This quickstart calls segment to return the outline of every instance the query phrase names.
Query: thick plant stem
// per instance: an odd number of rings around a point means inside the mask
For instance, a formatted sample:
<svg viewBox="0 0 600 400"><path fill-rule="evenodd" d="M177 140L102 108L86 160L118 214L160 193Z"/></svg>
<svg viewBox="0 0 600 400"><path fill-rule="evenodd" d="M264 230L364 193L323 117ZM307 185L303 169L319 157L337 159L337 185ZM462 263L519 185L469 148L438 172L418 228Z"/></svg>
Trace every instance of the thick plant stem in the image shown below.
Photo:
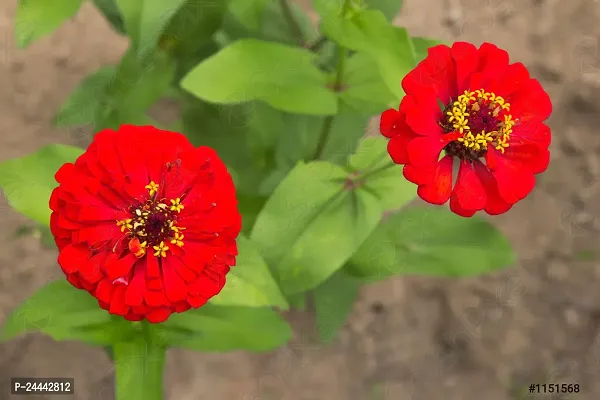
<svg viewBox="0 0 600 400"><path fill-rule="evenodd" d="M303 35L304 37L301 27L295 19L290 6L287 0L280 0L280 4L282 11L283 15L287 22L291 33L293 37L294 37L298 40L298 44L302 45L304 40Z"/></svg>
<svg viewBox="0 0 600 400"><path fill-rule="evenodd" d="M341 46L337 47L338 56L336 70L335 80L333 84L333 90L337 92L342 90L346 59L349 51ZM316 160L320 159L330 135L335 115L326 117L323 123L323 127L320 135L313 159ZM342 15L346 14L350 6L350 0L345 0L342 10Z"/></svg>
<svg viewBox="0 0 600 400"><path fill-rule="evenodd" d="M146 335L140 335L138 340L131 342L118 343L113 346L113 354L115 366L115 400L163 400L163 372L165 360L166 349L163 345L149 342Z"/></svg>

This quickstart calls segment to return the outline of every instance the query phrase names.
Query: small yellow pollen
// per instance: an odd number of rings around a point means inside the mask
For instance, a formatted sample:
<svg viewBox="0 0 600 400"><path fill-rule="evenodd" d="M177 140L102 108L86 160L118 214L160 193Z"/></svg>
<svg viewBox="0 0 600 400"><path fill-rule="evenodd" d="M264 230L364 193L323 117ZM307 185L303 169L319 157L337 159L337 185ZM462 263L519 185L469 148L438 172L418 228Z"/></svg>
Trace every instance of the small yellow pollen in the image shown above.
<svg viewBox="0 0 600 400"><path fill-rule="evenodd" d="M184 207L183 203L182 205L181 203L181 199L179 198L175 198L177 199L173 199L170 201L172 205L170 208L171 211L175 211L179 213Z"/></svg>
<svg viewBox="0 0 600 400"><path fill-rule="evenodd" d="M488 144L503 153L509 145L510 134L516 122L510 114L505 114L501 117L504 121L499 121L496 130L488 132L482 132L476 133L472 132L469 123L471 112L477 112L481 111L482 107L487 107L489 115L498 118L503 110L510 111L510 104L505 101L505 99L492 92L487 92L483 89L479 89L474 91L466 91L458 97L451 107L446 113L447 117L447 121L455 131L464 135L456 140L464 145L466 148L478 151L487 149Z"/></svg>
<svg viewBox="0 0 600 400"><path fill-rule="evenodd" d="M182 247L184 244L183 240L184 236L184 235L178 232L175 232L174 238L171 241L171 243L177 245L178 247Z"/></svg>
<svg viewBox="0 0 600 400"><path fill-rule="evenodd" d="M162 241L161 241L158 246L153 246L154 251L155 249L154 256L159 257L166 257L166 253L169 249L168 245L167 245Z"/></svg>
<svg viewBox="0 0 600 400"><path fill-rule="evenodd" d="M152 181L147 185L146 184L145 189L147 189L150 196L154 196L158 191L159 185L153 181Z"/></svg>

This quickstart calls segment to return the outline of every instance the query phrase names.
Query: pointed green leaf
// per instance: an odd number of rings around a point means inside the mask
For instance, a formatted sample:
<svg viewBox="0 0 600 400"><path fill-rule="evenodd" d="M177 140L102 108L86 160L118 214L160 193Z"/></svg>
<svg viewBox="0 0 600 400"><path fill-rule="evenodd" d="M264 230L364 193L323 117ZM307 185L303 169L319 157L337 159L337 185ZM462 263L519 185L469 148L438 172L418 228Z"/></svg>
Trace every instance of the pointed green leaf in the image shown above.
<svg viewBox="0 0 600 400"><path fill-rule="evenodd" d="M14 310L4 323L2 330L2 340L6 341L23 334L35 332L41 332L51 337L55 340L78 340L93 344L109 345L119 340L126 340L135 334L134 329L131 323L120 317L113 316L98 306L97 300L85 291L77 289L65 280L59 280L51 283L39 290Z"/></svg>
<svg viewBox="0 0 600 400"><path fill-rule="evenodd" d="M387 151L387 139L381 137L363 139L355 153L349 158L349 167L358 174L357 181L362 182L364 189L375 195L379 200L384 210L398 209L416 198L416 192L417 186L404 178L402 166L393 163Z"/></svg>
<svg viewBox="0 0 600 400"><path fill-rule="evenodd" d="M208 102L220 104L234 104L257 100L263 101L277 109L294 113L317 115L328 115L335 114L337 110L336 96L326 86L326 78L313 64L315 57L310 51L280 44L250 39L246 39L235 42L199 64L184 77L181 83L181 87L199 98Z"/></svg>
<svg viewBox="0 0 600 400"><path fill-rule="evenodd" d="M281 183L269 199L257 219L250 238L258 244L284 294L289 295L312 289L328 278L346 262L362 242L376 226L381 216L381 209L376 198L366 191L356 190L345 190L344 184L347 173L341 167L325 162L316 162L309 164L299 163Z"/></svg>
<svg viewBox="0 0 600 400"><path fill-rule="evenodd" d="M291 339L292 331L289 325L271 309L225 306L219 306L208 304L198 309L172 315L166 322L156 326L157 334L169 346L199 351L214 352L223 352L241 350L262 352L272 350L284 345Z"/></svg>
<svg viewBox="0 0 600 400"><path fill-rule="evenodd" d="M357 53L348 60L344 78L344 91L340 93L340 97L345 104L351 109L353 113L370 116L379 114L388 108L388 104L395 100L395 96L387 87L382 77L377 64L372 57L364 53Z"/></svg>
<svg viewBox="0 0 600 400"><path fill-rule="evenodd" d="M365 241L353 257L346 270L354 275L369 281L381 280L393 275L412 275L454 277L473 276L491 272L512 265L516 257L507 238L487 221L479 217L465 218L455 215L446 209L430 207L416 207L403 210L389 218Z"/></svg>
<svg viewBox="0 0 600 400"><path fill-rule="evenodd" d="M8 160L0 163L0 187L8 201L9 205L22 214L44 225L49 225L51 211L49 207L49 201L51 193L57 184L53 176L64 163L73 162L85 151L77 147L62 145L49 145L42 148L35 153L24 157Z"/></svg>
<svg viewBox="0 0 600 400"><path fill-rule="evenodd" d="M95 5L108 21L115 31L121 34L125 34L124 22L119 10L116 4L116 0L94 0Z"/></svg>
<svg viewBox="0 0 600 400"><path fill-rule="evenodd" d="M71 18L77 13L84 0L20 0L17 8L14 27L17 44L22 48L26 47L36 40L51 33L67 20Z"/></svg>
<svg viewBox="0 0 600 400"><path fill-rule="evenodd" d="M180 9L187 0L169 0L168 2L163 0L143 0L142 8L140 16L139 29L138 55L143 56L154 50L158 43L159 39L174 16ZM194 4L203 1L193 0Z"/></svg>
<svg viewBox="0 0 600 400"><path fill-rule="evenodd" d="M229 2L228 0L186 0L172 17L166 26L163 31L163 40L169 41L165 45L171 49L178 59L192 56L209 43L211 38L220 27ZM165 4L164 0L153 0Z"/></svg>
<svg viewBox="0 0 600 400"><path fill-rule="evenodd" d="M272 306L287 310L289 307L286 300L281 293L267 266L259 252L255 249L253 243L242 236L237 238L238 254L236 262L236 266L232 267L226 278L226 283L221 292L210 300L211 304L227 306L265 307Z"/></svg>
<svg viewBox="0 0 600 400"><path fill-rule="evenodd" d="M360 281L344 272L343 270L339 270L322 284L315 289L314 294L314 299L316 311L316 318L317 330L320 340L326 343L330 343L337 336L338 332L344 325L351 311L357 297L360 284Z"/></svg>
<svg viewBox="0 0 600 400"><path fill-rule="evenodd" d="M404 94L401 85L401 81L408 72L415 67L416 63L412 41L405 28L394 27L379 10L365 10L344 18L338 11L324 16L321 26L324 34L332 40L346 48L370 55L377 64L382 77L388 88L399 100Z"/></svg>

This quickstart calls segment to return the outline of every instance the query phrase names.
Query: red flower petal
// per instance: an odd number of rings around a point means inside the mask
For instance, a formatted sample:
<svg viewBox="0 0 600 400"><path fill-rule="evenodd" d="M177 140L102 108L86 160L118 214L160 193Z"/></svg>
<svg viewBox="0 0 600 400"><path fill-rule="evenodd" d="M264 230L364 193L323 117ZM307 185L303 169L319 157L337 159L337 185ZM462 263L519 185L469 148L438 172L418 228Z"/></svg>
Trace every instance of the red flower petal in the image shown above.
<svg viewBox="0 0 600 400"><path fill-rule="evenodd" d="M531 120L527 121L522 121L514 127L511 136L511 143L525 143L535 145L542 148L548 148L551 143L551 131L549 127L543 123L536 120Z"/></svg>
<svg viewBox="0 0 600 400"><path fill-rule="evenodd" d="M543 121L549 118L552 112L552 104L549 96L538 81L534 79L530 79L522 84L519 90L513 93L505 99L511 104L511 113L514 117L524 121L532 119L539 121Z"/></svg>
<svg viewBox="0 0 600 400"><path fill-rule="evenodd" d="M441 135L437 137L433 136L429 137L418 137L410 141L407 147L408 157L412 165L417 166L425 166L430 165L438 161L440 154L446 143L441 140Z"/></svg>
<svg viewBox="0 0 600 400"><path fill-rule="evenodd" d="M398 131L398 127L404 119L402 115L398 110L392 109L388 109L381 114L380 121L380 133L386 137L390 138L396 135Z"/></svg>
<svg viewBox="0 0 600 400"><path fill-rule="evenodd" d="M450 209L455 213L462 216L467 217L474 215L476 211L482 210L485 206L487 202L487 196L484 187L478 177L471 162L467 161L461 161L458 175L456 183L450 199Z"/></svg>
<svg viewBox="0 0 600 400"><path fill-rule="evenodd" d="M486 154L486 164L492 173L498 184L499 193L503 200L508 203L513 204L525 198L533 189L535 185L535 179L533 173L528 167L520 163L512 162L508 159L502 156L495 150L489 150Z"/></svg>
<svg viewBox="0 0 600 400"><path fill-rule="evenodd" d="M440 205L447 202L452 192L452 176L453 158L450 156L446 156L439 161L439 162L429 166L430 167L420 169L420 175L417 179L421 182L425 182L418 186L417 194L424 200L432 204Z"/></svg>
<svg viewBox="0 0 600 400"><path fill-rule="evenodd" d="M406 94L418 96L426 90L432 91L436 97L444 102L448 102L451 98L457 96L457 91L455 77L455 69L451 54L450 48L445 45L438 45L428 49L428 56L414 69L406 75L402 82L402 86Z"/></svg>
<svg viewBox="0 0 600 400"><path fill-rule="evenodd" d="M456 84L458 93L463 93L464 91L469 89L470 78L472 73L476 70L478 63L478 52L475 46L466 42L457 42L452 45L451 52L456 68Z"/></svg>
<svg viewBox="0 0 600 400"><path fill-rule="evenodd" d="M499 88L498 83L499 78L504 75L507 69L509 61L509 56L507 52L490 43L483 43L478 50L479 60L477 71L481 73L481 85L488 91L493 92L497 92ZM479 87L471 87L472 91L481 88Z"/></svg>
<svg viewBox="0 0 600 400"><path fill-rule="evenodd" d="M406 131L391 138L387 146L387 151L393 161L397 164L407 164L409 159L408 156L408 143L416 137L411 131Z"/></svg>
<svg viewBox="0 0 600 400"><path fill-rule="evenodd" d="M521 63L516 63L508 66L503 76L499 81L499 87L501 88L503 95L507 98L511 95L517 91L521 89L522 85L526 82L530 80L529 73L525 66Z"/></svg>
<svg viewBox="0 0 600 400"><path fill-rule="evenodd" d="M59 185L53 192L49 204L52 211L50 227L59 248L58 261L72 286L88 291L97 298L100 307L132 321L146 319L151 322L163 322L174 312L181 312L200 306L222 289L230 266L234 265L237 252L235 241L241 229L241 217L238 210L234 184L230 174L214 150L204 147L194 148L183 135L147 127L123 126L118 131L106 130L95 135L93 143L75 163L62 166L55 176ZM181 229L183 247L178 247L172 226ZM154 256L159 241L168 246L163 255ZM140 225L149 230L143 237L135 231ZM149 192L151 183L159 185L157 193ZM130 239L139 239L129 251ZM184 208L169 208L180 203Z"/></svg>
<svg viewBox="0 0 600 400"><path fill-rule="evenodd" d="M508 211L512 208L512 204L508 203L502 199L498 191L498 185L491 172L480 162L476 162L474 165L475 172L486 191L487 202L485 206L484 211L490 215L497 215L502 214Z"/></svg>

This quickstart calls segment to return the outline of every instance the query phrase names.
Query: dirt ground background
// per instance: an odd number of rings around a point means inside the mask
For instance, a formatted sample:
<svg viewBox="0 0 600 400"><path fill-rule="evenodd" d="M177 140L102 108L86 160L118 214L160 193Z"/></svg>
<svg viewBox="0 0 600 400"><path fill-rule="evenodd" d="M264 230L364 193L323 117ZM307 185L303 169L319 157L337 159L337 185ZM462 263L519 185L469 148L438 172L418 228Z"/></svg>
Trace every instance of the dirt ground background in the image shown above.
<svg viewBox="0 0 600 400"><path fill-rule="evenodd" d="M312 339L309 316L295 316L296 338L286 347L269 354L255 355L240 352L222 355L201 354L176 350L169 353L166 377L167 400L439 400L600 399L600 389L600 239L600 2L596 0L407 0L398 20L415 34L480 43L487 40L507 49L514 60L523 61L548 89L554 102L552 160L549 170L539 178L537 190L509 213L494 220L513 241L520 256L518 266L491 276L457 281L406 278L390 280L364 289L340 338L331 347L321 347ZM89 3L55 34L20 52L13 43L12 27L16 0L0 0L0 160L23 155L51 142L73 143L81 133L51 128L53 114L82 77L102 65L117 62L127 43L112 32ZM112 399L113 372L104 351L75 343L57 343L34 334L0 346L0 399L12 399L7 385L11 376L71 376L76 378L76 400ZM10 210L2 199L2 224L0 246L0 324L12 308L48 281L60 277L55 251L43 249L35 237L9 238L17 227L27 221ZM583 391L570 397L518 394L531 383L578 383Z"/></svg>

